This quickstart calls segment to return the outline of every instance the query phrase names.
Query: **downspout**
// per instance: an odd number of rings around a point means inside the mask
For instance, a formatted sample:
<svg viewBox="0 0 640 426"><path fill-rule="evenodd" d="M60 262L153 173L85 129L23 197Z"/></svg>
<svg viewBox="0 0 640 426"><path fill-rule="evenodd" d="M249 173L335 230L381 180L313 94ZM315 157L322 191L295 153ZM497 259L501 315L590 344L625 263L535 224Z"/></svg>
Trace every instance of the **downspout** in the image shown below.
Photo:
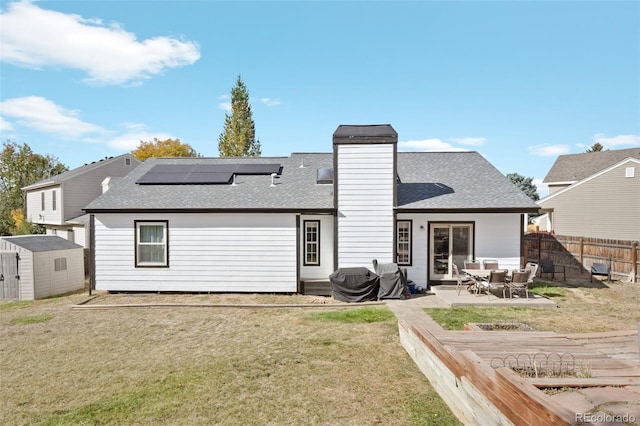
<svg viewBox="0 0 640 426"><path fill-rule="evenodd" d="M300 266L301 260L301 241L300 214L297 214L296 217L296 283L297 293L303 294L304 288L302 287Z"/></svg>
<svg viewBox="0 0 640 426"><path fill-rule="evenodd" d="M95 287L95 219L94 214L90 214L89 227L89 235L90 239L89 258L90 256L89 265L89 295L92 295L92 291Z"/></svg>

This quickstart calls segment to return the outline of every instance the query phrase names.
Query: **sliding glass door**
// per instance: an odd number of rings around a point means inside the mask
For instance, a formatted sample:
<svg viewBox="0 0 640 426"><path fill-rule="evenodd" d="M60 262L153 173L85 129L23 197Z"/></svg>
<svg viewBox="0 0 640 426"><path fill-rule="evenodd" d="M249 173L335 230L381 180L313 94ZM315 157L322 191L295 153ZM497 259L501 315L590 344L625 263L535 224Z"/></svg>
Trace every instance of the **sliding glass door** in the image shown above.
<svg viewBox="0 0 640 426"><path fill-rule="evenodd" d="M473 223L431 223L430 228L429 255L429 280L446 280L454 278L451 264L455 263L461 270L464 266L464 260L473 259Z"/></svg>

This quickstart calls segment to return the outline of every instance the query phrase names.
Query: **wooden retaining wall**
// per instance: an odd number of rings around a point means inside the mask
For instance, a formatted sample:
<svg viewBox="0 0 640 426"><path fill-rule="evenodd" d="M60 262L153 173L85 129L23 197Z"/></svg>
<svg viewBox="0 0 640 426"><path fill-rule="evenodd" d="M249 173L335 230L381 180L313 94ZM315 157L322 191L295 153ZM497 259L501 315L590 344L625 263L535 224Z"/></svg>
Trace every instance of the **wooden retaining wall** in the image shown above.
<svg viewBox="0 0 640 426"><path fill-rule="evenodd" d="M540 232L525 234L524 239L524 262L531 261L539 263L543 259L552 259L555 265L564 266L567 278L586 278L590 276L590 271L592 263L603 263L608 264L613 277L619 279L628 279L633 282L638 282L640 271L640 245L635 241L614 240L590 238L574 236L563 236Z"/></svg>
<svg viewBox="0 0 640 426"><path fill-rule="evenodd" d="M507 367L493 368L471 351L467 350L459 351L455 347L443 344L428 331L419 329L402 320L399 323L400 340L403 346L419 368L456 416L466 424L483 425L569 425L575 423L575 413L565 408Z"/></svg>

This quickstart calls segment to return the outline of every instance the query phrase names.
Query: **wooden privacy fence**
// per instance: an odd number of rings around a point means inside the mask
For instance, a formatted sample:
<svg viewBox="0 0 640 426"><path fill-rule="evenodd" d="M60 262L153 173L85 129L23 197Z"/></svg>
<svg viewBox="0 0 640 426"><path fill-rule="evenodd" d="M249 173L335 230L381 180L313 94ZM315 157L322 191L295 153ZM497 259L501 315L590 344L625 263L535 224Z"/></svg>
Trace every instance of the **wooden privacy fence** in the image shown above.
<svg viewBox="0 0 640 426"><path fill-rule="evenodd" d="M558 266L563 266L568 278L583 278L590 275L591 265L595 263L603 263L608 264L612 277L628 279L634 283L638 282L640 255L640 248L637 241L614 240L582 237L557 235L540 232L524 234L524 262L530 261L540 263L542 259L551 259Z"/></svg>

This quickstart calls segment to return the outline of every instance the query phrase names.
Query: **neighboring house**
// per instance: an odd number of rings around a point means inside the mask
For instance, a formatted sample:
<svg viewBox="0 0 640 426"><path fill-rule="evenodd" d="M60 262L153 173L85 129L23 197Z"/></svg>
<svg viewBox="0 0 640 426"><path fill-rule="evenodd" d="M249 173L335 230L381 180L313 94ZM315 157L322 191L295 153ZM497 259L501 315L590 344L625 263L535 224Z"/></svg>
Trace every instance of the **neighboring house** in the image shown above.
<svg viewBox="0 0 640 426"><path fill-rule="evenodd" d="M27 219L36 224L44 225L48 235L56 235L81 245L85 248L89 248L89 236L87 231L88 215L81 209L103 193L102 181L109 177L121 177L126 175L141 163L129 153L116 157L112 157L79 167L22 188L26 193L26 213Z"/></svg>
<svg viewBox="0 0 640 426"><path fill-rule="evenodd" d="M547 213L534 217L530 221L533 226L534 226L536 231L550 232L551 230L550 215Z"/></svg>
<svg viewBox="0 0 640 426"><path fill-rule="evenodd" d="M549 195L566 188L615 164L628 158L635 158L640 160L640 147L627 149L602 151L563 155L559 156L543 181L549 188Z"/></svg>
<svg viewBox="0 0 640 426"><path fill-rule="evenodd" d="M523 214L537 212L539 207L477 152L397 153L397 132L389 125L339 126L333 136L333 153L294 153L289 157L255 158L231 158L149 159L84 209L91 215L94 243L91 278L96 289L114 291L263 292L305 292L309 282L324 281L339 267L372 267L373 258L382 263L397 262L418 286L452 279L452 261L462 268L463 259L497 259L503 268L518 268L522 261Z"/></svg>
<svg viewBox="0 0 640 426"><path fill-rule="evenodd" d="M66 293L84 288L85 283L83 247L54 235L22 235L24 236L0 237L0 300L29 300L40 299Z"/></svg>
<svg viewBox="0 0 640 426"><path fill-rule="evenodd" d="M538 202L542 211L548 213L549 227L555 234L595 238L640 241L640 147L629 150L622 150L628 157L607 165L588 176L577 172L579 166L573 166L576 171L575 176L582 176L577 182L573 182L562 190L557 190ZM590 160L595 157L600 167L603 163L598 155L613 151L579 154L573 158L578 163L582 162L587 170L594 171ZM559 157L548 176L553 172L559 162L566 163L566 159L561 162ZM607 158L614 159L616 155L608 154Z"/></svg>

